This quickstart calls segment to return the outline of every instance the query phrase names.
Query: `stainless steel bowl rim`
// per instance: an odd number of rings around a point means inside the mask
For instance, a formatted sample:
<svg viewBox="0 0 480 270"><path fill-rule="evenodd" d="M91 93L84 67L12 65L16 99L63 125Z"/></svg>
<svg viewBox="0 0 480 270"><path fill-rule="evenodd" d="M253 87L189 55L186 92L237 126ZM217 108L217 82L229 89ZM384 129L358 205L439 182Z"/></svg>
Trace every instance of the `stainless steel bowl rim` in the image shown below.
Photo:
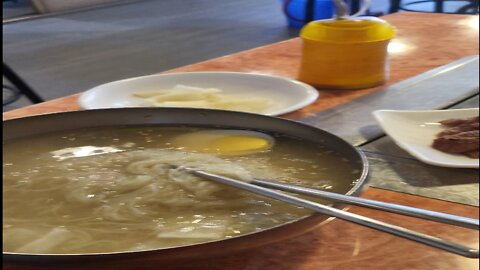
<svg viewBox="0 0 480 270"><path fill-rule="evenodd" d="M281 123L294 127L301 127L304 129L309 129L313 132L327 134L345 146L349 146L353 152L354 151L362 165L362 171L360 176L351 188L345 195L356 195L360 194L368 178L369 165L365 154L341 138L335 135L316 127L296 121L287 119L250 113L232 111L204 109L182 108L113 108L109 109L101 109L77 111L52 113L36 115L3 121L4 132L2 137L9 139L9 130L14 126L21 127L20 132L30 131L39 134L45 133L40 126L32 126L32 124L38 123L42 124L47 123L52 119L58 121L62 118L70 118L73 116L83 116L83 119L88 119L87 122L98 121L101 114L110 114L116 117L111 119L121 120L121 115L133 115L142 116L143 119L153 119L153 121L144 121L144 123L124 123L116 121L105 123L100 120L97 124L81 126L81 123L70 121L66 122L67 126L75 128L88 127L95 127L129 125L149 125L182 126L186 125L197 126L212 127L235 128L232 121L231 125L219 125L214 123L202 124L174 123L176 122L168 123L156 124L154 119L155 115L160 116L172 114L202 115L206 115L207 117L218 116L234 117L239 116L249 118L253 121L259 119ZM127 254L131 255L167 251L173 252L188 247L204 245L232 240L239 238L243 238L272 230L310 218L324 215L312 212L312 214L259 231L240 235L230 238L180 246L133 251L108 252L100 253L74 254L28 254L8 252L3 253L4 259L15 261L32 260L38 259L42 261L56 260L56 258L71 259L97 257L111 257L113 258ZM54 126L55 131L72 129L59 126ZM331 217L320 222L318 225L322 225L334 219ZM248 126L242 129L268 131L268 129L250 128ZM345 209L345 205L339 204L334 204L335 207ZM44 130L51 130L51 128L44 128ZM31 136L31 133L25 136Z"/></svg>

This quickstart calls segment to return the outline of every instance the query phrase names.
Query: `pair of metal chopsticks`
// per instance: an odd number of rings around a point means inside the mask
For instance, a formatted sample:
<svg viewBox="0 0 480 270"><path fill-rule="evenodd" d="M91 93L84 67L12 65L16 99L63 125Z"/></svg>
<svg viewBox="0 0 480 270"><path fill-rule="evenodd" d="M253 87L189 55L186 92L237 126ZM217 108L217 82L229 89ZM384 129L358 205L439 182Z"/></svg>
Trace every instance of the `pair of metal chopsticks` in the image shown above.
<svg viewBox="0 0 480 270"><path fill-rule="evenodd" d="M302 194L333 200L339 202L381 210L449 224L462 227L479 230L479 220L475 219L406 206L333 193L314 189L265 180L256 179L250 183L186 167L181 167L178 167L194 175L220 183L235 187L278 200L299 206L324 214L381 231L453 253L467 257L474 258L479 258L479 250L468 247L446 240L373 219L307 200L286 194L276 190L281 190L295 193Z"/></svg>

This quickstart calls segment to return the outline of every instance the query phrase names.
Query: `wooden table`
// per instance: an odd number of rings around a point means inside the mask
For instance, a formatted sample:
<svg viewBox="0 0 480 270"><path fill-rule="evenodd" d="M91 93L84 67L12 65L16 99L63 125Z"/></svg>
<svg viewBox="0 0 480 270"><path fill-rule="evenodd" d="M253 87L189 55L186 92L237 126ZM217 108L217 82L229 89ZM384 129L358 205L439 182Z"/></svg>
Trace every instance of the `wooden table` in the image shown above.
<svg viewBox="0 0 480 270"><path fill-rule="evenodd" d="M337 269L478 269L478 260L465 258L381 233L339 220L335 220L317 229L298 237L238 254L219 258L156 266L123 265L123 269L169 269L173 270L204 269L263 269L268 270L295 269L302 270ZM387 85L359 91L330 91L320 90L322 98L313 104L301 110L282 116L297 120L326 109L334 107L360 97L380 90L387 86L465 56L478 54L478 28L471 26L475 16L401 12L383 17L398 28L398 36L395 41L399 46L400 50L391 53L391 76ZM236 71L265 73L295 78L299 64L301 43L298 38L278 43L172 70L168 72L217 71ZM411 218L364 209L351 206L350 211L377 219L456 241L478 248L478 232ZM374 188L367 188L361 197L402 204L476 218L480 217L478 207L470 206ZM36 114L54 112L78 110L77 94L9 112L3 114L4 120ZM45 269L41 266L20 266L5 264L5 269ZM60 266L52 269L65 269Z"/></svg>

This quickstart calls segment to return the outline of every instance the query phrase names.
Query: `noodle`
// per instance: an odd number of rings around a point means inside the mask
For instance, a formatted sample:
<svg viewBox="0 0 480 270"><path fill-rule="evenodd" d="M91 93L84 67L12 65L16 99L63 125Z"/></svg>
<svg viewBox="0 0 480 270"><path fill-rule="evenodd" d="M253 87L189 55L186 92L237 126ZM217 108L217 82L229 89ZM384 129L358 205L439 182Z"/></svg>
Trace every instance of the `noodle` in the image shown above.
<svg viewBox="0 0 480 270"><path fill-rule="evenodd" d="M303 146L292 139L276 138L275 148L260 153L228 157L209 153L189 152L168 146L173 140L191 129L143 128L114 129L105 128L72 133L47 135L37 138L26 138L4 143L4 221L3 225L4 241L4 251L24 253L49 254L113 252L173 247L227 238L267 228L305 216L310 212L304 209L268 199L240 190L201 179L177 167L186 166L246 181L250 181L254 177L284 181L304 185L313 184L334 186L323 171L338 173L338 179L352 178L350 171L336 172L335 165L342 161L339 157L331 156L324 158L310 145ZM332 169L317 168L320 159ZM313 172L327 179L320 182ZM297 151L296 155L291 156L291 151Z"/></svg>

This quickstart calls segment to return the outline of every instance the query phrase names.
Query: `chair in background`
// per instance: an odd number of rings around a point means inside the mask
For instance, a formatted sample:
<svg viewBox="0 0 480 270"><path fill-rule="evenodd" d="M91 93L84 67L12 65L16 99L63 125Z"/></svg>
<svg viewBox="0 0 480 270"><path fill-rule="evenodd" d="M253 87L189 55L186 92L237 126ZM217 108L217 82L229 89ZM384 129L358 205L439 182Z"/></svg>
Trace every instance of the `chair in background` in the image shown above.
<svg viewBox="0 0 480 270"><path fill-rule="evenodd" d="M14 86L3 85L3 106L13 103L21 97L21 95L25 95L32 103L40 103L44 101L27 83L23 80L5 63L3 63L3 76Z"/></svg>
<svg viewBox="0 0 480 270"><path fill-rule="evenodd" d="M411 11L415 12L420 10L413 9L413 6L426 3L433 3L434 5L432 12L439 13L444 13L467 14L479 14L479 0L427 0L413 1L403 4L401 0L391 0L390 12L393 13L401 10L406 11ZM461 2L465 3L463 6L452 12L445 12L445 2Z"/></svg>
<svg viewBox="0 0 480 270"><path fill-rule="evenodd" d="M3 106L5 106L13 103L18 100L21 96L21 94L18 89L15 88L7 85L3 85L2 95L3 101Z"/></svg>

